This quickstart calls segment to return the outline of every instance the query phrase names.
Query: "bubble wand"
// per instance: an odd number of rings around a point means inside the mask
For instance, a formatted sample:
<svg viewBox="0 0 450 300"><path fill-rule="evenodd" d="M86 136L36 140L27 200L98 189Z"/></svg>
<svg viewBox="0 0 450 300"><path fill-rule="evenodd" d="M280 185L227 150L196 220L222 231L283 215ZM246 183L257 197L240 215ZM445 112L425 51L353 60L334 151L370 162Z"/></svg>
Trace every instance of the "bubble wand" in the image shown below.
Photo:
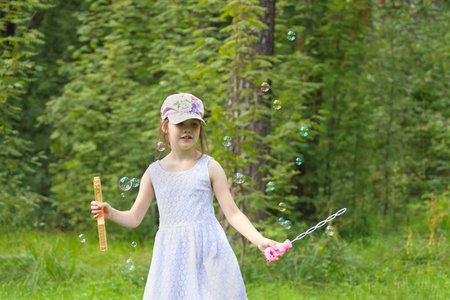
<svg viewBox="0 0 450 300"><path fill-rule="evenodd" d="M106 235L105 222L103 213L103 209L102 207L102 212L98 215L97 220L99 239L100 250L102 251L106 251L107 249L107 242ZM94 177L93 180L94 193L95 197L95 201L98 203L102 203L102 197L101 184L100 177Z"/></svg>
<svg viewBox="0 0 450 300"><path fill-rule="evenodd" d="M342 208L342 209L336 212L335 214L331 215L326 219L320 222L316 225L310 228L306 231L297 236L294 240L290 241L288 238L285 242L276 244L278 250L275 250L271 247L266 248L263 252L267 260L267 261L272 263L273 261L277 260L279 255L281 256L282 255L292 247L292 243L303 238L304 237L308 234L312 233L312 232L321 227L326 223L329 222L338 216L342 215L347 209L348 208Z"/></svg>

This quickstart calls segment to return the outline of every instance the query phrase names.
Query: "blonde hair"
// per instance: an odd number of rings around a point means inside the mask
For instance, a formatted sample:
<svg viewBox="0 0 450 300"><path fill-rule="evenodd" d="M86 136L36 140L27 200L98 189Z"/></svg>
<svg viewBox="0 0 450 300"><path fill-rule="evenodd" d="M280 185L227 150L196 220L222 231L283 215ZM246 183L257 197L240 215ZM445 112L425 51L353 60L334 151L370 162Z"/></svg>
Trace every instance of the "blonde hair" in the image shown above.
<svg viewBox="0 0 450 300"><path fill-rule="evenodd" d="M209 152L209 148L206 136L205 127L204 123L200 121L199 120L200 128L200 133L199 137L200 145L200 150L202 154L208 154ZM169 121L167 117L165 119L161 121L161 123L159 131L159 140L164 143L165 146L170 148L170 143L168 137L166 133L168 129L168 125Z"/></svg>

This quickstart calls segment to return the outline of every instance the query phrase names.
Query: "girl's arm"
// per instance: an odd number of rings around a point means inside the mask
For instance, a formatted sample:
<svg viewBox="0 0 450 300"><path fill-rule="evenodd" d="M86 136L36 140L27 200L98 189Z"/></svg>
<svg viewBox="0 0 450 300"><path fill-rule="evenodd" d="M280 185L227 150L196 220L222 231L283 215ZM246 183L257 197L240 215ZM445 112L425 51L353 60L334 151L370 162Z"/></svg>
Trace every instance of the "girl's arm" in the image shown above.
<svg viewBox="0 0 450 300"><path fill-rule="evenodd" d="M272 247L273 249L277 249L275 241L266 238L261 235L246 216L240 211L232 197L232 196L228 187L228 183L226 175L223 169L218 162L213 159L211 159L208 166L211 183L216 196L223 211L229 223L244 236L262 251L268 247Z"/></svg>
<svg viewBox="0 0 450 300"><path fill-rule="evenodd" d="M147 170L143 176L140 183L139 192L137 197L131 209L127 211L120 211L111 207L107 202L99 203L92 201L91 204L91 211L96 219L99 215L103 207L103 213L105 218L125 227L134 228L139 226L153 199L154 195L154 191L151 180L150 174Z"/></svg>

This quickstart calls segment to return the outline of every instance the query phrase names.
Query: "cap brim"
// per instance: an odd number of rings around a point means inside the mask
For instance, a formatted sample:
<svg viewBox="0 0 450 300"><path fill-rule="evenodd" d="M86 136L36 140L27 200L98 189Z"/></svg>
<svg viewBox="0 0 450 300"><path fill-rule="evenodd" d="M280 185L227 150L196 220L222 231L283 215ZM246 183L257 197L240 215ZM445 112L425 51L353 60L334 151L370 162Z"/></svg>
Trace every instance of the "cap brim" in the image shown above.
<svg viewBox="0 0 450 300"><path fill-rule="evenodd" d="M177 112L170 114L168 117L169 121L173 124L178 124L187 120L192 119L196 119L201 121L205 126L206 124L206 123L200 116L196 114L192 114L183 112Z"/></svg>

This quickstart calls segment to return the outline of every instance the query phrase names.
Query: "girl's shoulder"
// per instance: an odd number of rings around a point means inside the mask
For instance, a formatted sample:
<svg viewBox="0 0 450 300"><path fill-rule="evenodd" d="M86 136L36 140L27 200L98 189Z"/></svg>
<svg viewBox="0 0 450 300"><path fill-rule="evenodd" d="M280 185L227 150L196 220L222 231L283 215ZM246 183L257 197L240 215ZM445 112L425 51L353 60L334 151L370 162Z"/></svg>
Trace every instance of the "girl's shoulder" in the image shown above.
<svg viewBox="0 0 450 300"><path fill-rule="evenodd" d="M149 172L150 172L156 168L154 167L157 167L159 163L159 160L154 160L156 161L151 162L148 167L147 170Z"/></svg>
<svg viewBox="0 0 450 300"><path fill-rule="evenodd" d="M206 155L207 164L209 172L215 172L223 170L223 169L220 163L212 157L208 155Z"/></svg>
<svg viewBox="0 0 450 300"><path fill-rule="evenodd" d="M201 158L199 159L204 159L208 161L210 160L214 160L215 159L211 156L207 154L203 154Z"/></svg>
<svg viewBox="0 0 450 300"><path fill-rule="evenodd" d="M213 157L207 154L203 154L202 158L201 159L206 161L206 165L208 166L208 169L222 169L220 162L219 162Z"/></svg>
<svg viewBox="0 0 450 300"><path fill-rule="evenodd" d="M214 158L211 156L207 154L202 154L202 155L198 161L197 164L209 166L212 163L216 162Z"/></svg>

